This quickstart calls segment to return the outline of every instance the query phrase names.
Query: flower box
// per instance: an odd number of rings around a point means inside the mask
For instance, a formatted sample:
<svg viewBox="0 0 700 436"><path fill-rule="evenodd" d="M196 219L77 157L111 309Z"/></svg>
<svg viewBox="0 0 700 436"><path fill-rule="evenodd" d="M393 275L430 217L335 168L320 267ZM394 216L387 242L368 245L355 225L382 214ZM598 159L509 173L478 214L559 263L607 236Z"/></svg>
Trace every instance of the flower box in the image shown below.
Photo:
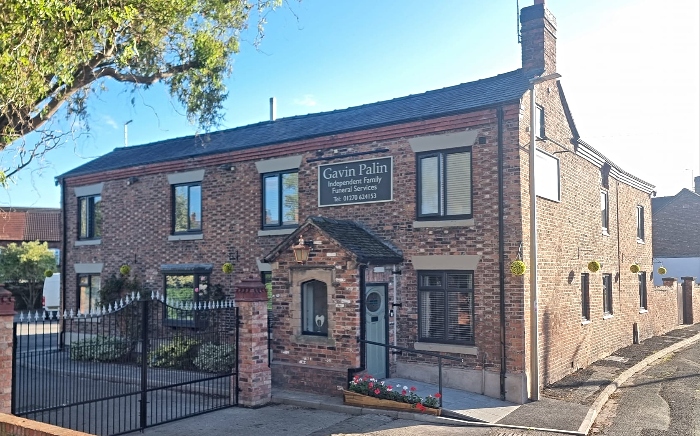
<svg viewBox="0 0 700 436"><path fill-rule="evenodd" d="M344 390L343 389L344 403L352 406L374 408L390 410L396 410L409 412L430 414L440 416L440 409L428 407L423 407L423 410L418 409L415 404L404 403L386 399L377 398L350 391Z"/></svg>

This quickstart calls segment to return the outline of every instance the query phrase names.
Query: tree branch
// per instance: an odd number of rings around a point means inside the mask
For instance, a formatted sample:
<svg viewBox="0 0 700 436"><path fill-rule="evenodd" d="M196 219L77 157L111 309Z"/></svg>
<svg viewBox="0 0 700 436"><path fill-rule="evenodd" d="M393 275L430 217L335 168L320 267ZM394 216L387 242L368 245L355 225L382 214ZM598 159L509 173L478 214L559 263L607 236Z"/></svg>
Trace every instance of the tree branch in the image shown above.
<svg viewBox="0 0 700 436"><path fill-rule="evenodd" d="M112 67L106 67L94 72L95 78L110 77L121 82L127 82L139 84L145 84L149 85L155 83L160 80L169 78L175 75L197 67L200 65L196 62L192 61L181 65L174 66L165 71L156 73L152 75L139 75L128 73L122 73Z"/></svg>

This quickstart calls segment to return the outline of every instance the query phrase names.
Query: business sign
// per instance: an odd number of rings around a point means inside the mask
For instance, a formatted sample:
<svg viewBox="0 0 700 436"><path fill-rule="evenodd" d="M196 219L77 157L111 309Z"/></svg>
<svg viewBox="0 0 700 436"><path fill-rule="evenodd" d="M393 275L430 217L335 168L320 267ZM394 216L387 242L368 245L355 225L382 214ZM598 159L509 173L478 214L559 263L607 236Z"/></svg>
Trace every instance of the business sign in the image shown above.
<svg viewBox="0 0 700 436"><path fill-rule="evenodd" d="M393 199L393 161L391 156L382 158L362 160L325 165L319 165L318 172L319 207L333 206L390 201Z"/></svg>

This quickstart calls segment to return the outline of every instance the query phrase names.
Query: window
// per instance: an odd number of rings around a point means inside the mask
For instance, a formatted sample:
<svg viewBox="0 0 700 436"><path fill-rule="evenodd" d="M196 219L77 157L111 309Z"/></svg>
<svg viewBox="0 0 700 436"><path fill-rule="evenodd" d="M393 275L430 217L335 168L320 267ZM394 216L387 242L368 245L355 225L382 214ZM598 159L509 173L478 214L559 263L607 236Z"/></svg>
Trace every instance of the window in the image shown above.
<svg viewBox="0 0 700 436"><path fill-rule="evenodd" d="M554 201L560 201L560 180L559 159L543 151L538 149L535 155L535 188L537 196Z"/></svg>
<svg viewBox="0 0 700 436"><path fill-rule="evenodd" d="M202 301L207 301L210 292L209 285L209 274L166 274L164 277L164 284L165 288L164 295L168 306L166 316L166 321L189 322L194 322L194 311L190 308L192 304Z"/></svg>
<svg viewBox="0 0 700 436"><path fill-rule="evenodd" d="M78 308L83 313L90 313L100 308L100 295L101 279L100 275L82 274L78 276Z"/></svg>
<svg viewBox="0 0 700 436"><path fill-rule="evenodd" d="M268 271L261 273L261 280L262 282L265 286L267 292L268 300L268 310L272 310L272 273Z"/></svg>
<svg viewBox="0 0 700 436"><path fill-rule="evenodd" d="M328 336L328 321L327 288L326 284L317 280L313 280L302 285L302 334L309 335Z"/></svg>
<svg viewBox="0 0 700 436"><path fill-rule="evenodd" d="M270 173L262 175L263 191L263 217L262 215L263 228L285 227L296 226L298 223L298 172L286 172Z"/></svg>
<svg viewBox="0 0 700 436"><path fill-rule="evenodd" d="M101 208L101 196L96 195L94 196L79 197L78 200L79 222L78 227L78 238L82 240L87 239L97 239L101 238L102 217Z"/></svg>
<svg viewBox="0 0 700 436"><path fill-rule="evenodd" d="M472 218L472 191L471 168L471 148L449 151L422 153L417 156L418 191L417 218L428 219L455 218Z"/></svg>
<svg viewBox="0 0 700 436"><path fill-rule="evenodd" d="M582 313L581 313L583 321L590 321L590 305L589 282L589 274L584 272L581 276L581 303Z"/></svg>
<svg viewBox="0 0 700 436"><path fill-rule="evenodd" d="M601 208L601 215L602 231L607 234L609 231L609 210L608 193L602 190L600 194Z"/></svg>
<svg viewBox="0 0 700 436"><path fill-rule="evenodd" d="M646 272L641 272L638 274L639 280L639 288L640 310L648 310L647 301L647 297L646 276Z"/></svg>
<svg viewBox="0 0 700 436"><path fill-rule="evenodd" d="M636 210L637 214L637 240L640 241L644 241L644 210L643 206L637 206Z"/></svg>
<svg viewBox="0 0 700 436"><path fill-rule="evenodd" d="M612 274L602 274L603 284L603 305L605 315L613 315L613 295L612 278Z"/></svg>
<svg viewBox="0 0 700 436"><path fill-rule="evenodd" d="M201 233L202 229L202 225L201 206L202 202L201 193L201 182L189 184L177 185L173 186L173 234L193 232Z"/></svg>
<svg viewBox="0 0 700 436"><path fill-rule="evenodd" d="M473 307L473 272L427 271L418 273L419 311L419 341L467 344L474 344Z"/></svg>
<svg viewBox="0 0 700 436"><path fill-rule="evenodd" d="M543 107L536 105L535 124L535 133L537 137L542 139L546 138L545 133L545 112Z"/></svg>

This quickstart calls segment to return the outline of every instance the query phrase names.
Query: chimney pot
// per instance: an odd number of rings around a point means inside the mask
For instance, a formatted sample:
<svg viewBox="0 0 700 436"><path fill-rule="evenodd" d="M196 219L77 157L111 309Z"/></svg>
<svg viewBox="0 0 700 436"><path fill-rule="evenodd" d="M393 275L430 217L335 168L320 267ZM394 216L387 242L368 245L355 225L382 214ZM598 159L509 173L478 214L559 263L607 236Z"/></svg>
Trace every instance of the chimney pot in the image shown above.
<svg viewBox="0 0 700 436"><path fill-rule="evenodd" d="M694 179L694 189L696 193L700 194L700 176L695 176Z"/></svg>
<svg viewBox="0 0 700 436"><path fill-rule="evenodd" d="M545 0L535 0L534 3L535 4L545 4Z"/></svg>
<svg viewBox="0 0 700 436"><path fill-rule="evenodd" d="M276 99L275 97L271 97L270 100L270 121L275 121L276 119Z"/></svg>

